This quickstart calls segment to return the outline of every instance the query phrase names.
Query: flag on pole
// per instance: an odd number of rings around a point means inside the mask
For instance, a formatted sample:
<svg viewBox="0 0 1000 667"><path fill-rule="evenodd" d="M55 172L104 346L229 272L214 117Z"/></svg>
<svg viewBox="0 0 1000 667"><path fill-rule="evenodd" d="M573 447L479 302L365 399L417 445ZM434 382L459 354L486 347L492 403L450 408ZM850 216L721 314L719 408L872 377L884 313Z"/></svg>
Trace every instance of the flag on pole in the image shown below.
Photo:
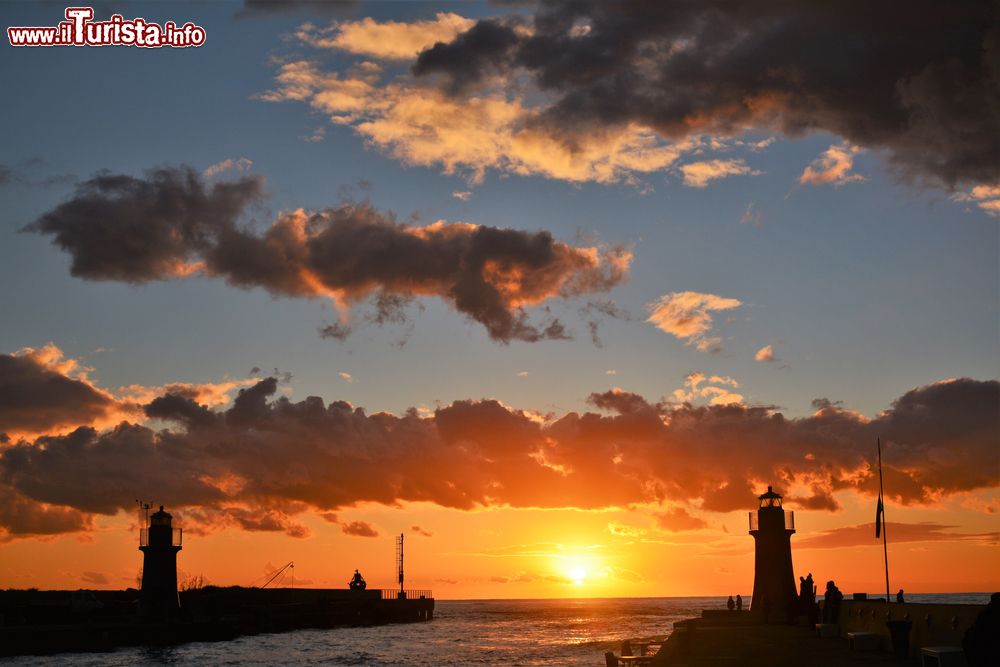
<svg viewBox="0 0 1000 667"><path fill-rule="evenodd" d="M878 498L876 515L875 530L875 539L879 538L881 535L883 519L884 507L881 492Z"/></svg>

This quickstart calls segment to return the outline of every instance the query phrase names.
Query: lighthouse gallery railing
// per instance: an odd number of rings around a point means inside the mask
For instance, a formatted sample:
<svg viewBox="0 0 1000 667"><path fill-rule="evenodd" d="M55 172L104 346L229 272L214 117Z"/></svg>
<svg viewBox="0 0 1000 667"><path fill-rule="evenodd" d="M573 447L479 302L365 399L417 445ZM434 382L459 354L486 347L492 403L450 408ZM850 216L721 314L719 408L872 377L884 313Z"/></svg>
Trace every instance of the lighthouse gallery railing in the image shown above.
<svg viewBox="0 0 1000 667"><path fill-rule="evenodd" d="M784 528L787 530L795 530L794 519L794 511L784 511ZM749 531L755 531L759 530L758 515L757 511L751 511L749 514Z"/></svg>

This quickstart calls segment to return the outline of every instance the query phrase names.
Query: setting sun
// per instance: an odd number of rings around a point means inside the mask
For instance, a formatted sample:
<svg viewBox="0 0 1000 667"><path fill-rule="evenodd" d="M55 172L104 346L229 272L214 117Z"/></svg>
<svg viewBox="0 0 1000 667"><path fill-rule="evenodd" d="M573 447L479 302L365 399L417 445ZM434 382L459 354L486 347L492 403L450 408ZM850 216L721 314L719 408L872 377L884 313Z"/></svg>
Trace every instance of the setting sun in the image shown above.
<svg viewBox="0 0 1000 667"><path fill-rule="evenodd" d="M581 567L575 567L568 572L569 577L572 579L575 585L579 585L583 584L587 576L587 572L585 568Z"/></svg>

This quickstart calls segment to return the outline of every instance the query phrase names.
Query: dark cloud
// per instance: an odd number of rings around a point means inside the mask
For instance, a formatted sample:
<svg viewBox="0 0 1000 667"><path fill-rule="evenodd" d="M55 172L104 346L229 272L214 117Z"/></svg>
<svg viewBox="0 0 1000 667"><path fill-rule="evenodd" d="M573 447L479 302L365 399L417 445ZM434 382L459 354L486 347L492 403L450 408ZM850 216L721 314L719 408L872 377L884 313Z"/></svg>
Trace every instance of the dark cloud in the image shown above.
<svg viewBox="0 0 1000 667"><path fill-rule="evenodd" d="M93 528L93 518L86 513L69 507L49 506L27 498L0 482L0 542L16 537L52 535L89 530Z"/></svg>
<svg viewBox="0 0 1000 667"><path fill-rule="evenodd" d="M762 485L772 482L779 491L805 486L812 494L800 499L788 493L789 506L834 510L833 492L847 488L873 497L879 487L873 452L876 435L882 437L887 497L898 504L930 503L944 495L1000 486L1000 462L996 426L1000 417L1000 382L965 379L942 382L908 391L872 421L831 405L808 417L789 419L772 408L655 403L621 390L591 395L591 402L606 413L571 413L545 419L491 400L458 400L423 418L415 409L400 415L367 412L341 400L327 404L317 396L294 402L279 394L275 377L242 390L228 409L208 409L185 397L169 394L148 403L147 413L170 427L159 430L126 423L102 434L91 428L15 443L0 451L0 492L21 499L17 517L0 516L10 532L42 532L24 524L28 510L67 513L37 517L50 530L57 519L70 531L82 526L80 513L112 513L132 507L135 498L154 493L158 502L190 512L205 529L229 525L251 530L304 531L291 517L310 508L345 528L333 512L365 501L394 506L402 502L429 502L459 510L490 506L602 508L671 501L698 504L704 512L752 508ZM660 516L663 527L698 528L702 520L677 509Z"/></svg>
<svg viewBox="0 0 1000 667"><path fill-rule="evenodd" d="M476 83L489 74L503 72L508 65L520 38L515 30L517 22L491 18L480 20L469 30L459 35L450 43L439 42L421 53L412 67L412 72L418 76L443 70L449 74L447 87L455 94Z"/></svg>
<svg viewBox="0 0 1000 667"><path fill-rule="evenodd" d="M69 174L44 174L48 166L46 162L39 158L34 158L20 162L15 166L0 164L0 187L14 185L26 187L47 187L72 183L76 178Z"/></svg>
<svg viewBox="0 0 1000 667"><path fill-rule="evenodd" d="M790 3L779 0L752 3L668 1L551 0L540 4L529 30L518 30L514 21L487 17L448 44L439 43L420 54L412 67L416 76L444 76L443 88L455 94L493 83L492 75L503 71L513 86L525 74L551 98L539 121L569 142L598 128L639 123L673 139L701 133L737 135L749 128L798 136L813 131L829 131L863 147L887 152L891 166L904 178L930 179L951 188L960 183L995 183L1000 173L1000 37L994 4L985 0L952 3L918 0L904 5L850 1Z"/></svg>
<svg viewBox="0 0 1000 667"><path fill-rule="evenodd" d="M235 229L237 220L250 204L262 196L263 181L257 176L245 176L234 182L216 182L209 185L190 167L153 169L143 179L104 172L79 185L73 197L37 219L23 230L53 236L53 243L72 256L71 272L74 276L94 280L112 280L140 283L177 277L193 271L192 260L211 248L213 240L224 230Z"/></svg>
<svg viewBox="0 0 1000 667"><path fill-rule="evenodd" d="M414 525L411 527L411 531L418 535L425 537L433 537L434 533L418 525Z"/></svg>
<svg viewBox="0 0 1000 667"><path fill-rule="evenodd" d="M109 578L104 573L89 571L85 571L81 573L80 579L85 583L97 585L101 586L110 584Z"/></svg>
<svg viewBox="0 0 1000 667"><path fill-rule="evenodd" d="M369 523L362 521L353 521L341 525L341 529L343 533L352 536L371 538L378 537L378 531Z"/></svg>
<svg viewBox="0 0 1000 667"><path fill-rule="evenodd" d="M115 400L86 381L71 377L47 365L40 353L43 349L16 355L0 354L0 433L44 433L60 427L74 427L80 424L89 424L113 414L119 407Z"/></svg>
<svg viewBox="0 0 1000 667"><path fill-rule="evenodd" d="M178 515L178 521L187 532L201 535L233 527L252 532L282 532L294 538L304 538L310 535L308 528L292 520L289 514L300 513L305 510L305 506L287 502L278 507L256 506L252 508L230 506L226 507L198 508L189 509Z"/></svg>
<svg viewBox="0 0 1000 667"><path fill-rule="evenodd" d="M81 185L74 196L24 229L53 236L53 242L72 256L72 275L94 280L116 280L134 283L171 279L201 272L242 288L262 288L279 297L330 297L347 306L376 294L373 322L398 322L411 299L427 295L441 298L467 317L485 326L492 339L502 342L568 338L565 328L557 319L535 326L524 309L552 298L571 297L606 291L625 280L631 255L625 248L577 248L555 240L549 233L478 226L464 223L417 226L398 223L393 216L365 204L349 203L317 212L295 211L281 215L262 233L237 222L262 195L262 180L251 175L232 182L207 182L189 167L154 169L141 178L103 173ZM336 323L321 329L322 336L343 339L349 329Z"/></svg>
<svg viewBox="0 0 1000 667"><path fill-rule="evenodd" d="M344 341L349 337L352 332L352 328L348 325L340 323L334 323L320 328L319 333L322 338Z"/></svg>

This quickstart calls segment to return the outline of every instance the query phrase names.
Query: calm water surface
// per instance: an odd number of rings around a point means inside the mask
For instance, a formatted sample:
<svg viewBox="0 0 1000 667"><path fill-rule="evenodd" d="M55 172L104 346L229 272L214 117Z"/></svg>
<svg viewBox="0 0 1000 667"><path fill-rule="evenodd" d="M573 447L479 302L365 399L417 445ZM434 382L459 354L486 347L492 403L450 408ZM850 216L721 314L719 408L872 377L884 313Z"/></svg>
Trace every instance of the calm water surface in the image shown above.
<svg viewBox="0 0 1000 667"><path fill-rule="evenodd" d="M322 630L310 630L240 638L231 642L195 643L164 649L130 648L103 654L73 654L0 660L1 665L279 665L409 665L420 666L481 665L527 666L586 665L593 667L604 664L603 653L609 649L618 652L622 638L669 634L673 621L699 615L702 608L724 608L725 597L633 599L437 601L434 620L428 623ZM989 594L908 595L909 602L946 602L986 604Z"/></svg>

